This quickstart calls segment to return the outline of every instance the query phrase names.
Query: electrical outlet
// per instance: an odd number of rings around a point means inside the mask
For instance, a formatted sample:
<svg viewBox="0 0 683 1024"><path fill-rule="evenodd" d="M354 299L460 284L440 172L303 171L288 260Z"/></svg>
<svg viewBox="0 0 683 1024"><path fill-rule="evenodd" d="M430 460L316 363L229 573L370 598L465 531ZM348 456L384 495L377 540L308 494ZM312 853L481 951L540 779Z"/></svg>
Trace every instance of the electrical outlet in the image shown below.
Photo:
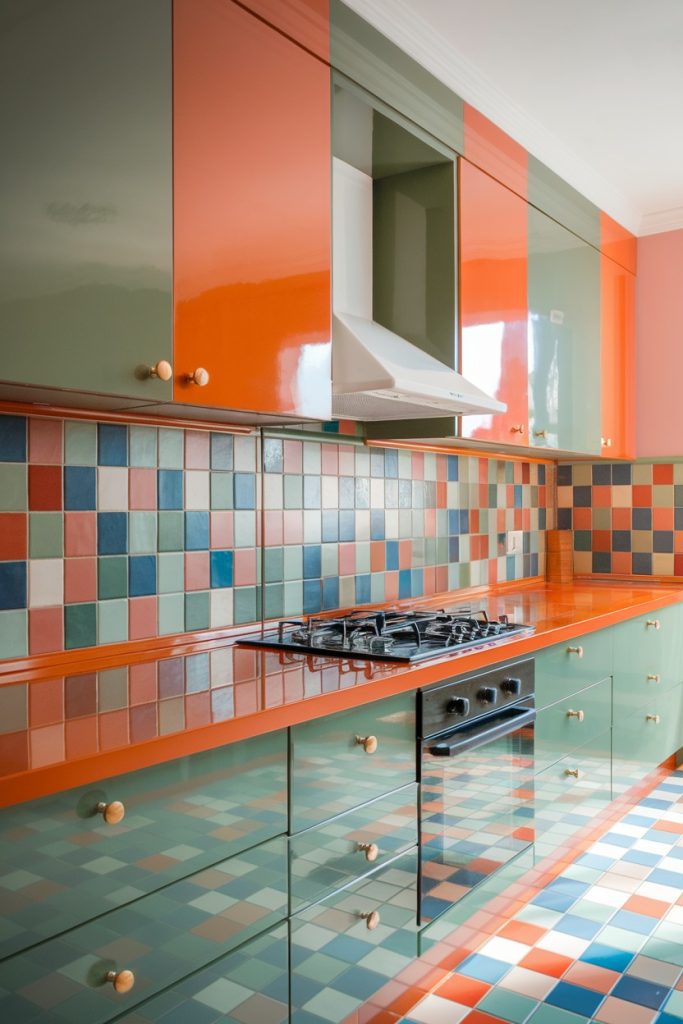
<svg viewBox="0 0 683 1024"><path fill-rule="evenodd" d="M506 537L506 554L510 555L523 553L523 546L522 531L508 531Z"/></svg>

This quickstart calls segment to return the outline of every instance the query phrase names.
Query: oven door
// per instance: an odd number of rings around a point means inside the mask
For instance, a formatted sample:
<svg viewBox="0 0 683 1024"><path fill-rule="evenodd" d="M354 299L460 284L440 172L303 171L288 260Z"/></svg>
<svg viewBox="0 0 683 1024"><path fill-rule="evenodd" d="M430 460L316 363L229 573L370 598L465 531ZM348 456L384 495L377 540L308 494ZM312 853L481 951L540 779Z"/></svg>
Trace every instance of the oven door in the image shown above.
<svg viewBox="0 0 683 1024"><path fill-rule="evenodd" d="M420 815L421 855L420 919L423 924L432 921L504 865L533 843L534 708L532 698L422 743Z"/></svg>

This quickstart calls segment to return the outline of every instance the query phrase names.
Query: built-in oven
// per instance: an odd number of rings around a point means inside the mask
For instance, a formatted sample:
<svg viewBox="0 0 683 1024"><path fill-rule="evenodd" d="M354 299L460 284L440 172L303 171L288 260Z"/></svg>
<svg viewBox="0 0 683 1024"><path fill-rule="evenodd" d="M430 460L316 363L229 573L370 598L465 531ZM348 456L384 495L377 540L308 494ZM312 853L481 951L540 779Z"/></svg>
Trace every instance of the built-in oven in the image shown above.
<svg viewBox="0 0 683 1024"><path fill-rule="evenodd" d="M483 673L462 677L419 691L418 720L420 759L420 923L433 921L534 842L533 796L535 703L533 658L509 663Z"/></svg>

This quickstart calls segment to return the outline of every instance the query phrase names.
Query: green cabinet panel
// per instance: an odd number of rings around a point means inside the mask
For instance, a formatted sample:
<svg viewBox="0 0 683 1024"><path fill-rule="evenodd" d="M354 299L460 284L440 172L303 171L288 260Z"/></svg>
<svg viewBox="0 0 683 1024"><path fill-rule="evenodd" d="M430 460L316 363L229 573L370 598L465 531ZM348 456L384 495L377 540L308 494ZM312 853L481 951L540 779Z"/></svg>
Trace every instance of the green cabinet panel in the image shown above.
<svg viewBox="0 0 683 1024"><path fill-rule="evenodd" d="M605 734L609 735L612 712L612 681L610 677L539 711L537 716L535 732L535 752L536 770L540 771L569 752L580 747L586 748L594 742L596 752L609 757L609 742L605 752L600 745Z"/></svg>
<svg viewBox="0 0 683 1024"><path fill-rule="evenodd" d="M683 746L683 685L678 685L668 690L653 694L649 700L631 714L617 713L616 703L613 733L613 753L615 760L615 778L621 761L631 766L637 766L637 774L642 779L642 772L659 765Z"/></svg>
<svg viewBox="0 0 683 1024"><path fill-rule="evenodd" d="M38 1015L42 1024L64 1024L78 1021L100 1024L191 974L260 932L287 918L287 840L282 836L218 864L68 932L7 959L0 965L0 1019L30 1021ZM131 969L136 977L133 989L125 995L117 993L107 981L107 973Z"/></svg>
<svg viewBox="0 0 683 1024"><path fill-rule="evenodd" d="M294 916L290 922L291 1000L291 1024L328 1024L332 1021L342 1021L392 978L409 965L417 955L417 850L396 859L376 873Z"/></svg>
<svg viewBox="0 0 683 1024"><path fill-rule="evenodd" d="M615 718L627 716L649 699L683 681L683 606L673 605L619 624L614 629L614 682Z"/></svg>
<svg viewBox="0 0 683 1024"><path fill-rule="evenodd" d="M65 0L26 7L25 0L4 0L0 41L0 90L5 98L0 115L3 150L0 172L0 343L3 356L0 377L5 381L158 400L171 398L172 383L146 378L141 368L172 358L172 267L171 0Z"/></svg>
<svg viewBox="0 0 683 1024"><path fill-rule="evenodd" d="M556 852L559 847L570 844L576 832L590 825L611 800L611 738L609 729L590 743L555 762L537 775L534 781L535 803L535 855L537 860Z"/></svg>
<svg viewBox="0 0 683 1024"><path fill-rule="evenodd" d="M417 844L417 786L412 784L376 801L371 802L294 836L290 839L290 893L292 910L296 910L305 904L315 902L382 866L385 862Z"/></svg>
<svg viewBox="0 0 683 1024"><path fill-rule="evenodd" d="M173 1021L183 1024L210 1024L214 1022L224 1024L285 1024L289 1019L288 926L282 924L251 940L211 965L149 1000L129 1013L116 1019L118 1024L169 1024Z"/></svg>
<svg viewBox="0 0 683 1024"><path fill-rule="evenodd" d="M542 708L580 691L612 674L613 660L613 632L606 629L593 632L566 642L538 651L535 656L535 682L537 707Z"/></svg>
<svg viewBox="0 0 683 1024"><path fill-rule="evenodd" d="M407 693L295 726L290 732L290 830L293 834L416 780L415 693ZM365 738L376 740L376 750L367 753L361 741ZM368 742L368 752L375 744Z"/></svg>
<svg viewBox="0 0 683 1024"><path fill-rule="evenodd" d="M532 204L598 250L601 244L600 210L585 197L536 158L529 154L528 159L528 201Z"/></svg>
<svg viewBox="0 0 683 1024"><path fill-rule="evenodd" d="M538 210L529 205L528 236L528 353L530 440L533 445L582 453L600 454L600 256L597 250Z"/></svg>
<svg viewBox="0 0 683 1024"><path fill-rule="evenodd" d="M5 921L0 938L0 955L6 956L120 906L287 830L286 778L287 774L286 733L282 731L149 768L0 811L0 901ZM123 802L126 816L117 824L107 825L95 808L100 803Z"/></svg>

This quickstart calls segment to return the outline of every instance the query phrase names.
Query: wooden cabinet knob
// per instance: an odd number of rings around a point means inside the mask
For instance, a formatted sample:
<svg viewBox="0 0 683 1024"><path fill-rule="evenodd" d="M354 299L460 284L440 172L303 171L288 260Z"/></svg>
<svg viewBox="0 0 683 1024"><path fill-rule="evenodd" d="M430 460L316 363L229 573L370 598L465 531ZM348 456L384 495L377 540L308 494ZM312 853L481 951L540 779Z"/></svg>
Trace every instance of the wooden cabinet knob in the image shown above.
<svg viewBox="0 0 683 1024"><path fill-rule="evenodd" d="M125 969L120 971L108 971L105 977L107 982L112 984L116 992L120 994L126 994L134 987L135 981L135 974L130 970Z"/></svg>
<svg viewBox="0 0 683 1024"><path fill-rule="evenodd" d="M538 431L534 431L534 437L541 438L547 438L547 429L543 429Z"/></svg>
<svg viewBox="0 0 683 1024"><path fill-rule="evenodd" d="M363 913L359 916L366 921L366 926L368 930L373 930L380 924L380 916L379 912L375 910L375 911Z"/></svg>
<svg viewBox="0 0 683 1024"><path fill-rule="evenodd" d="M582 658L584 653L583 647L579 646L569 646L566 650L568 654L575 654L578 658Z"/></svg>
<svg viewBox="0 0 683 1024"><path fill-rule="evenodd" d="M377 858L379 854L379 847L374 843L358 843L355 849L359 852L364 852L366 861L373 863Z"/></svg>
<svg viewBox="0 0 683 1024"><path fill-rule="evenodd" d="M571 710L571 709L566 712L568 718L576 718L580 723L584 721L584 710Z"/></svg>
<svg viewBox="0 0 683 1024"><path fill-rule="evenodd" d="M652 620L646 620L646 628L652 628L658 631L661 627L661 622L657 618Z"/></svg>
<svg viewBox="0 0 683 1024"><path fill-rule="evenodd" d="M162 381L166 382L170 380L173 372L171 364L165 360L161 360L156 364L149 368L149 376L153 378L157 378Z"/></svg>
<svg viewBox="0 0 683 1024"><path fill-rule="evenodd" d="M647 714L645 717L646 722L652 722L657 725L660 724L661 718L659 714Z"/></svg>
<svg viewBox="0 0 683 1024"><path fill-rule="evenodd" d="M186 380L188 384L193 384L199 387L204 387L209 383L210 377L209 373L204 367L198 367L191 373L187 375Z"/></svg>
<svg viewBox="0 0 683 1024"><path fill-rule="evenodd" d="M125 815L125 807L123 803L119 801L113 801L109 803L103 801L96 804L96 812L101 813L106 824L113 825L120 823L123 819Z"/></svg>
<svg viewBox="0 0 683 1024"><path fill-rule="evenodd" d="M601 437L601 446L606 448L610 448L613 446L613 442L612 438Z"/></svg>
<svg viewBox="0 0 683 1024"><path fill-rule="evenodd" d="M649 673L651 674L647 674L646 679L649 682L653 682L659 684L660 682L660 674L655 674Z"/></svg>
<svg viewBox="0 0 683 1024"><path fill-rule="evenodd" d="M574 769L570 769L566 768L565 771L565 776L569 777L573 777L577 779L579 778L579 768Z"/></svg>
<svg viewBox="0 0 683 1024"><path fill-rule="evenodd" d="M518 433L521 435L525 433L525 428L523 424L517 424L519 425L514 425L510 427L510 432L514 433Z"/></svg>
<svg viewBox="0 0 683 1024"><path fill-rule="evenodd" d="M359 736L355 736L355 744L363 747L366 754L374 754L378 747L378 742L377 737L373 735L363 737Z"/></svg>

